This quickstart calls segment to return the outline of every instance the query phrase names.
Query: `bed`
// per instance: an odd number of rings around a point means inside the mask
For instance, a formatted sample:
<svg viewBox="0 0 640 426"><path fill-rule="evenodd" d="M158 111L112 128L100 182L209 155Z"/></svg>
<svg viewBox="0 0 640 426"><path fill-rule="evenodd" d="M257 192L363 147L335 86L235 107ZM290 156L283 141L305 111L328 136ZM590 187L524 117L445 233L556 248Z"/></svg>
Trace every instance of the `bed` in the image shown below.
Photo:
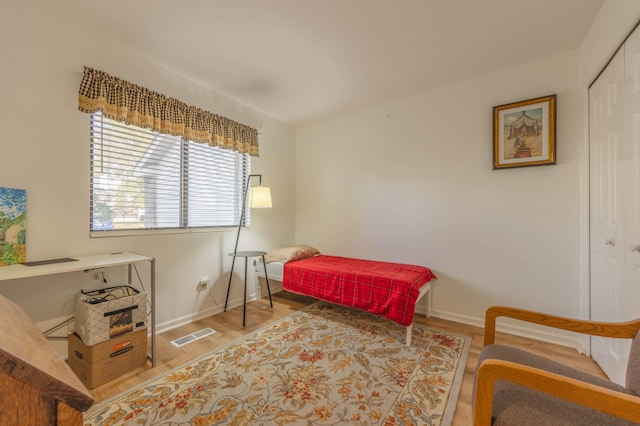
<svg viewBox="0 0 640 426"><path fill-rule="evenodd" d="M325 301L359 309L385 317L407 328L406 332L406 345L411 346L412 326L416 303L425 297L426 316L430 317L430 296L431 282L437 277L430 269L422 266L358 259L320 254L317 250L310 246L292 246L270 252L264 257L267 264L267 273L270 279L281 281L284 289L290 292L313 297ZM264 276L264 267L262 263L255 265L258 276Z"/></svg>

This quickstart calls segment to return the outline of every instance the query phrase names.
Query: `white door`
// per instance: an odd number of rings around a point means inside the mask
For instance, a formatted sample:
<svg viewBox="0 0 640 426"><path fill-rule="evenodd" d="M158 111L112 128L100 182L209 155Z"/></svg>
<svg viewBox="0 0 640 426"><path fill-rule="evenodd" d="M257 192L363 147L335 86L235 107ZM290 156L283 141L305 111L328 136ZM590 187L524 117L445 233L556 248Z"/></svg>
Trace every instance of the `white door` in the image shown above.
<svg viewBox="0 0 640 426"><path fill-rule="evenodd" d="M627 301L627 309L629 318L640 318L640 31L636 30L629 38L625 44L626 82L626 90L629 100L627 107L630 111L628 115L628 127L630 143L626 165L625 183L627 199L625 238L626 242L624 249L626 254L626 277L629 294Z"/></svg>
<svg viewBox="0 0 640 426"><path fill-rule="evenodd" d="M624 174L625 144L629 143L624 133L625 126L624 107L625 62L624 49L620 50L589 91L590 115L590 226L591 284L591 319L599 321L619 321L628 319L626 281L624 229L625 213ZM621 340L592 337L592 356L614 382L624 384L629 345Z"/></svg>

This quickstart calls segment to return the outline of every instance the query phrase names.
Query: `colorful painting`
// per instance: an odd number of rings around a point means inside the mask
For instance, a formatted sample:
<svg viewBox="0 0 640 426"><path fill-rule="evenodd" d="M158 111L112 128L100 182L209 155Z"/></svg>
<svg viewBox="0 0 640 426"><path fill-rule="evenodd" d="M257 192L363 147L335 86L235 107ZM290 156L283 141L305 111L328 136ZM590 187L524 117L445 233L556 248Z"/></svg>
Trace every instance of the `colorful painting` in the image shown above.
<svg viewBox="0 0 640 426"><path fill-rule="evenodd" d="M538 98L494 107L494 169L498 169L518 167L555 164L555 108L556 94L546 97Z"/></svg>
<svg viewBox="0 0 640 426"><path fill-rule="evenodd" d="M19 263L24 263L26 250L25 246L26 238L26 190L0 187L0 266L4 266Z"/></svg>

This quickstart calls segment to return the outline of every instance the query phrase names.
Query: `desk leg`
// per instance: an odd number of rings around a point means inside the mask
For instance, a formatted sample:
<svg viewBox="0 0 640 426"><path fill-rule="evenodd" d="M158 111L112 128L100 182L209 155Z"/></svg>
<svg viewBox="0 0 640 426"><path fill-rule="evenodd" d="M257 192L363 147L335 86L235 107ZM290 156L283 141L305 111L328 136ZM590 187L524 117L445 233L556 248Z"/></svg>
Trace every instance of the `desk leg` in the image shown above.
<svg viewBox="0 0 640 426"><path fill-rule="evenodd" d="M245 261L244 280L244 290L243 311L243 327L245 326L246 314L246 309L247 289L247 271L248 257L245 257Z"/></svg>
<svg viewBox="0 0 640 426"><path fill-rule="evenodd" d="M155 296L156 292L155 287L155 258L149 259L150 277L150 294L146 295L150 298L150 315L151 317L149 325L151 336L151 353L146 356L151 361L152 367L156 367L156 357L155 353L156 341L156 309ZM128 285L132 285L133 281L132 273L133 263L128 263ZM143 285L141 280L139 284Z"/></svg>
<svg viewBox="0 0 640 426"><path fill-rule="evenodd" d="M156 366L156 305L156 277L155 258L153 258L150 265L151 271L151 296L150 294L152 307L151 310L151 347L152 367Z"/></svg>
<svg viewBox="0 0 640 426"><path fill-rule="evenodd" d="M236 258L234 255L232 258L232 265L230 273L229 281L228 286L225 303L224 308L224 312L226 312L229 297L230 289L232 281L233 273Z"/></svg>
<svg viewBox="0 0 640 426"><path fill-rule="evenodd" d="M266 284L269 296L270 304L271 308L273 308L272 297L271 295L269 282L266 265L265 259L263 254L262 259L262 260L264 268Z"/></svg>

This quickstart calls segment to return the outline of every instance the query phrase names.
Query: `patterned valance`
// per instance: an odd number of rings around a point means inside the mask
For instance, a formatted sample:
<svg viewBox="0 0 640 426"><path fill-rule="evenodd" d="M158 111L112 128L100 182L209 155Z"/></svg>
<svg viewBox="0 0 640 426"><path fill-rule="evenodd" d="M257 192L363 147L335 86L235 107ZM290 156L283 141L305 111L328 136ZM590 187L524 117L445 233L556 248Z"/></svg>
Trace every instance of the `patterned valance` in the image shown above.
<svg viewBox="0 0 640 426"><path fill-rule="evenodd" d="M257 135L257 130L248 126L184 103L180 101L112 76L104 72L84 66L84 75L79 89L78 104L79 110L88 113L101 111L103 115L112 119L173 136L180 136L185 139L256 156L259 154Z"/></svg>

